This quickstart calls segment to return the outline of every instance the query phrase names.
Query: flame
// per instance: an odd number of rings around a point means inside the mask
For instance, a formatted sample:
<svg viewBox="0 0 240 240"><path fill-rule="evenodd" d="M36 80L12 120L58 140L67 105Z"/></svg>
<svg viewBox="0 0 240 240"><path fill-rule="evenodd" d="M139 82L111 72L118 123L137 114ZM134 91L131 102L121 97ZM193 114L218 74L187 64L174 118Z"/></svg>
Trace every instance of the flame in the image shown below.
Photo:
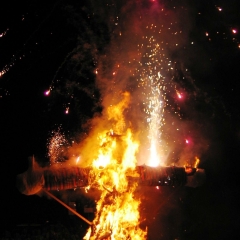
<svg viewBox="0 0 240 240"><path fill-rule="evenodd" d="M200 162L200 160L196 155L195 159L194 168L197 168Z"/></svg>
<svg viewBox="0 0 240 240"><path fill-rule="evenodd" d="M100 149L99 147L98 158L93 161L93 166L99 169L99 168L104 167L104 168L111 163L114 151L116 148L116 140L110 138L112 137L106 133L101 133L103 134L99 134L99 143L101 147Z"/></svg>
<svg viewBox="0 0 240 240"><path fill-rule="evenodd" d="M107 110L108 120L112 122L113 126L112 131L116 132L117 134L121 134L122 131L124 131L125 125L125 119L123 113L124 111L128 106L130 102L130 93L128 92L124 92L122 93L123 99L118 104L114 105L110 105Z"/></svg>
<svg viewBox="0 0 240 240"><path fill-rule="evenodd" d="M126 127L123 114L124 110L128 105L130 101L130 94L126 92L122 94L123 98L120 102L115 105L111 105L107 110L108 120L112 122L112 129L109 131L103 131L99 133L97 139L99 148L97 157L92 163L93 169L91 174L92 178L91 181L92 185L97 186L102 192L96 208L97 210L96 216L93 222L94 228L90 228L84 238L85 239L107 239L110 235L112 240L123 239L146 239L146 232L139 227L139 220L140 216L139 211L140 200L134 197L134 192L138 184L130 185L127 178L127 173L134 170L137 164L136 155L138 150L139 144L134 138L131 129Z"/></svg>

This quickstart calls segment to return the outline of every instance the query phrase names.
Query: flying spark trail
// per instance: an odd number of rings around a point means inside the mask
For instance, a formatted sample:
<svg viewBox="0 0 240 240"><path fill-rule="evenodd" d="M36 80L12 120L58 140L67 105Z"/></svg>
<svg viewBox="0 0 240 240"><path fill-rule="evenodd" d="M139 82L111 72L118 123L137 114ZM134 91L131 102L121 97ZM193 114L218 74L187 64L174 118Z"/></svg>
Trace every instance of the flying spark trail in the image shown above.
<svg viewBox="0 0 240 240"><path fill-rule="evenodd" d="M4 37L7 33L9 30L10 29L6 29L4 32L0 33L0 38Z"/></svg>

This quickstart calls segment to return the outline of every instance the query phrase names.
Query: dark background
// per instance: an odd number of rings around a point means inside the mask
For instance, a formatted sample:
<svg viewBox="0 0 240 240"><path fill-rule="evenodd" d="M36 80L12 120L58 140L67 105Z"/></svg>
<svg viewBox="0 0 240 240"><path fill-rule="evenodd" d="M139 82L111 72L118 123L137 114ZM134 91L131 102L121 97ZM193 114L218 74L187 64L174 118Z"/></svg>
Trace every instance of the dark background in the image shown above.
<svg viewBox="0 0 240 240"><path fill-rule="evenodd" d="M0 69L5 69L7 64L9 71L0 78L0 112L1 186L1 226L3 230L10 229L18 223L43 223L47 221L54 222L58 221L66 223L67 212L62 207L50 200L36 196L28 197L20 194L15 187L15 175L28 169L28 157L34 155L40 158L46 159L46 144L52 130L61 124L71 139L80 128L81 124L92 117L94 111L102 111L97 104L100 95L94 84L94 76L90 74L94 67L94 63L87 51L78 46L85 42L96 42L99 53L103 53L110 40L110 31L101 16L88 20L88 14L91 10L86 1L56 1L52 3L43 3L39 1L21 1L21 4L10 2L1 4L0 27L0 34L9 29L6 35L0 38ZM190 69L191 75L198 87L209 102L204 104L200 102L194 105L197 111L207 111L208 123L213 128L206 135L211 143L209 148L203 157L200 167L205 169L207 174L207 181L205 185L196 189L182 189L162 190L162 195L152 192L156 205L155 220L150 221L150 231L153 239L231 239L238 234L239 218L239 140L240 136L239 111L239 87L240 65L239 33L232 35L231 28L240 31L239 2L231 0L227 2L221 1L203 1L196 3L189 1L184 2L192 12L193 18L192 23L193 27L189 34L189 42L196 42L193 46L187 48L184 53L178 52L174 57L178 59L184 55L182 62ZM55 84L56 92L49 98L43 94L53 80ZM83 65L69 57L71 52L81 52ZM91 98L81 89L87 86L95 94L96 98ZM77 82L79 67L82 75L81 88L73 85ZM68 115L64 114L65 109L70 101L72 111ZM96 39L90 39L87 33L89 29L94 33ZM211 41L207 40L205 32L211 34ZM221 15L216 9L220 5L223 10ZM153 234L160 231L162 236ZM217 32L225 32L225 35L217 34ZM151 203L148 210L151 214ZM56 79L61 80L57 84Z"/></svg>

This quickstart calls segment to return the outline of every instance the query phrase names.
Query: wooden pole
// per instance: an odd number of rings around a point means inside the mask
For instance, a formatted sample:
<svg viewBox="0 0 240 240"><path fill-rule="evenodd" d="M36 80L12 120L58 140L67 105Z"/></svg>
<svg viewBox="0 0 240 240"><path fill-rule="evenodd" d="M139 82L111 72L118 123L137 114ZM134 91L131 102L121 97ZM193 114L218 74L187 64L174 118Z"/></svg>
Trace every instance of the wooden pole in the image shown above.
<svg viewBox="0 0 240 240"><path fill-rule="evenodd" d="M90 225L94 224L88 220L73 209L59 199L49 192L47 190L43 189L44 192L49 196L54 199L65 207L74 214L83 220Z"/></svg>

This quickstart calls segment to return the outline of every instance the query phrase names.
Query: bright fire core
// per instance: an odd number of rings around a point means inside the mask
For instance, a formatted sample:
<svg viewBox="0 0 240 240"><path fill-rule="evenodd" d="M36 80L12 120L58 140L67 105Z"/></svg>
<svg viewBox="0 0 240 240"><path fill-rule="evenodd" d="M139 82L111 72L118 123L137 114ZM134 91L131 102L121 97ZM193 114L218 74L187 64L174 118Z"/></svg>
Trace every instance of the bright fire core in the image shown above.
<svg viewBox="0 0 240 240"><path fill-rule="evenodd" d="M140 200L134 197L134 191L136 188L136 184L130 185L127 178L127 174L134 174L134 170L137 164L136 155L139 146L137 141L133 139L131 129L125 127L123 115L124 110L127 106L130 100L130 95L126 92L122 94L123 98L121 102L114 106L111 106L107 111L109 121L112 123L112 130L98 133L97 140L99 146L96 150L97 154L96 158L93 162L93 169L91 175L91 185L97 187L101 190L102 193L100 199L97 203L97 212L96 217L93 223L94 229L90 228L84 239L91 239L91 234L94 239L108 239L109 235L113 239L145 239L147 232L139 228L139 208Z"/></svg>

